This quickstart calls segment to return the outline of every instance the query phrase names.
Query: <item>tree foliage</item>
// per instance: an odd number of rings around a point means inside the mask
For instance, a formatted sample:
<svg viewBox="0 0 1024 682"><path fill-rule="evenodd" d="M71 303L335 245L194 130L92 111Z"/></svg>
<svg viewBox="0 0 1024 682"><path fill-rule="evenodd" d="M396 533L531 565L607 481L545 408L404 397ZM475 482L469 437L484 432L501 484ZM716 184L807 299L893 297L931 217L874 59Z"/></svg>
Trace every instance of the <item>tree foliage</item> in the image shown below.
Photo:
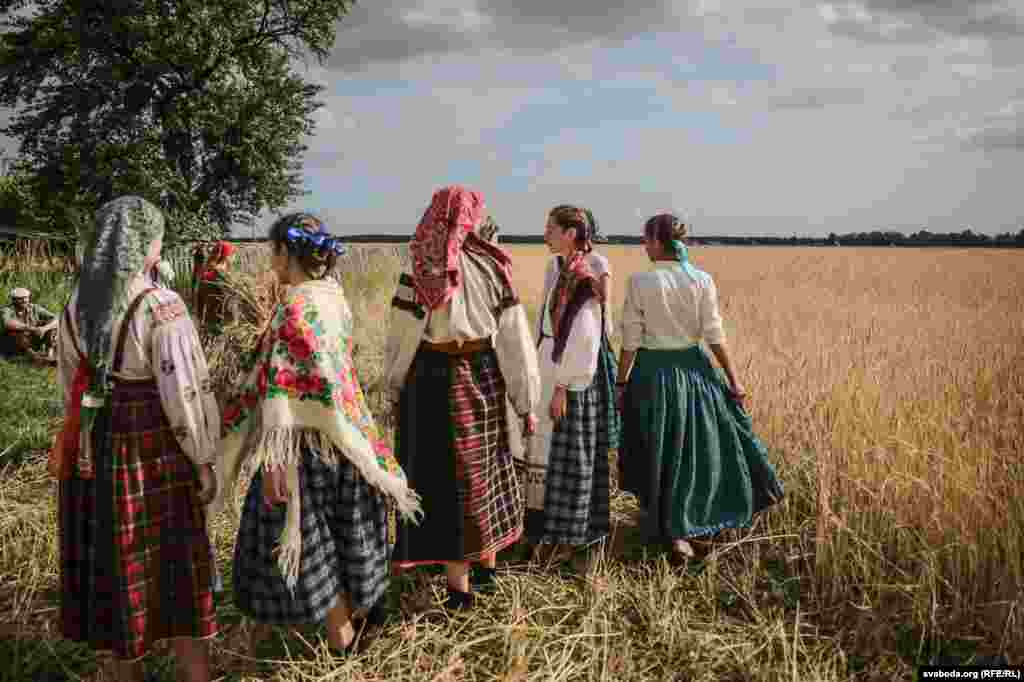
<svg viewBox="0 0 1024 682"><path fill-rule="evenodd" d="M348 0L35 0L0 0L3 29L0 39L0 105L16 109L16 115L3 132L19 140L22 156L40 193L41 211L58 217L68 212L90 214L102 203L125 192L142 195L163 207L178 238L224 234L234 223L248 223L263 209L277 209L303 193L300 172L304 138L312 132L321 86L307 82L293 69L296 61L309 55L323 61L334 43L336 22L350 9Z"/></svg>

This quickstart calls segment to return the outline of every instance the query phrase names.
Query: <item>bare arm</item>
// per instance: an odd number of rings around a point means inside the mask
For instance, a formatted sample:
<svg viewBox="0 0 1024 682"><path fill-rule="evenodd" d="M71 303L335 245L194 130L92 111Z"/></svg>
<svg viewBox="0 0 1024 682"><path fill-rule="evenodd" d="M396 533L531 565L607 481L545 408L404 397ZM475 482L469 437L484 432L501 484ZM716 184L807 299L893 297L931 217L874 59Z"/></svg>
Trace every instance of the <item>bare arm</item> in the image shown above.
<svg viewBox="0 0 1024 682"><path fill-rule="evenodd" d="M722 342L711 344L709 346L725 373L728 379L735 398L742 404L746 397L745 389L736 377L732 364L726 343Z"/></svg>
<svg viewBox="0 0 1024 682"><path fill-rule="evenodd" d="M618 375L616 381L617 385L623 385L628 382L636 354L636 350L627 350L623 349L620 353L618 368Z"/></svg>
<svg viewBox="0 0 1024 682"><path fill-rule="evenodd" d="M619 357L617 383L620 388L628 382L633 367L636 354L642 344L645 328L644 312L638 303L638 296L635 290L636 277L631 277L628 281L625 299L623 304L621 324L622 336L621 352Z"/></svg>

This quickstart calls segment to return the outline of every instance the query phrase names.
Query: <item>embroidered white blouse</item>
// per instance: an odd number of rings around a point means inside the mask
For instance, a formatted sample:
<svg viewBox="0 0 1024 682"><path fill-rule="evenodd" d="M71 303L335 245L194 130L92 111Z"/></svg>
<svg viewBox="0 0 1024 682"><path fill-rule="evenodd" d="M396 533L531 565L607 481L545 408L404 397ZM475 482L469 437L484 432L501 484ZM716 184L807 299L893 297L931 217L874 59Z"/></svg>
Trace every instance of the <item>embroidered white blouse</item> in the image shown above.
<svg viewBox="0 0 1024 682"><path fill-rule="evenodd" d="M540 396L540 384L537 356L524 308L513 291L501 291L500 281L488 260L463 250L459 256L463 282L447 304L430 312L417 303L411 277L407 273L401 276L393 301L388 338L385 349L385 381L393 401L397 401L421 341L440 343L486 339L492 340L509 399L516 413L522 415L536 410Z"/></svg>
<svg viewBox="0 0 1024 682"><path fill-rule="evenodd" d="M713 279L706 272L696 280L690 277L677 261L657 261L649 271L634 274L629 278L622 315L622 349L628 351L635 351L640 348L657 349L679 349L694 345L702 340L709 344L724 343L725 335L718 305L717 292Z"/></svg>
<svg viewBox="0 0 1024 682"><path fill-rule="evenodd" d="M553 373L554 384L564 386L569 390L576 391L586 390L591 384L596 373L601 339L601 309L599 301L595 298L583 306L577 314L570 330L565 349L559 363L554 364L549 357L553 348L553 329L550 318L551 294L557 281L559 269L557 256L549 260L545 276L545 284L543 296L544 303L540 316L540 331L542 340L540 347L542 370Z"/></svg>
<svg viewBox="0 0 1024 682"><path fill-rule="evenodd" d="M202 346L186 307L178 294L168 288L159 288L146 296L131 320L125 342L122 364L118 376L135 380L156 379L164 412L184 453L197 465L214 463L216 450L220 441L221 419ZM69 329L62 310L58 334L58 376L66 405L70 397L70 389L80 360L72 340L73 333L83 354L88 351L74 329ZM69 303L71 320L74 327L78 293L76 289ZM112 337L116 343L124 319L114 322Z"/></svg>

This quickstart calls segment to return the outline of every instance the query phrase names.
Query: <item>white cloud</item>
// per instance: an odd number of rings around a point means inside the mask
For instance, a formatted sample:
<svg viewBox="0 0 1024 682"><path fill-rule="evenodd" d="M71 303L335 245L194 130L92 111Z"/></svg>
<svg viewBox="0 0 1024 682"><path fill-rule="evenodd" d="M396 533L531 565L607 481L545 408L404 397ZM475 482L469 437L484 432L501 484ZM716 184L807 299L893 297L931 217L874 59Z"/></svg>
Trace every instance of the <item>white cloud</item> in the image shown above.
<svg viewBox="0 0 1024 682"><path fill-rule="evenodd" d="M402 20L407 24L413 27L423 27L444 28L464 33L479 31L493 23L492 18L481 13L476 3L444 2L431 1L422 3L401 13Z"/></svg>
<svg viewBox="0 0 1024 682"><path fill-rule="evenodd" d="M1016 28L1021 13L1008 3L966 0L962 10L923 0L818 3L776 0L718 3L689 0L645 4L642 11L603 3L527 0L517 3L451 1L370 6L340 33L327 80L334 83L329 105L335 126L318 134L310 158L317 177L364 178L385 198L377 207L337 211L342 224L410 229L436 184L458 178L483 190L507 233L537 232L545 210L556 203L574 201L593 207L606 231L636 233L645 218L667 207L683 207L698 214L697 233L783 234L871 229L875 227L953 229L970 220L978 229L1000 230L1020 220L1015 179L1024 171L1024 43ZM637 119L635 127L616 128L615 159L572 125L570 90L589 99L621 90L624 100L648 88L681 117L678 127ZM409 83L407 92L347 95L339 76L357 84L378 79ZM669 35L658 62L626 41L644 32ZM729 144L686 121L693 114L716 122ZM539 122L531 114L538 103L547 103L550 119ZM519 192L496 191L508 177L521 180ZM518 137L531 142L515 148L494 142ZM450 168L465 169L471 177L449 178Z"/></svg>

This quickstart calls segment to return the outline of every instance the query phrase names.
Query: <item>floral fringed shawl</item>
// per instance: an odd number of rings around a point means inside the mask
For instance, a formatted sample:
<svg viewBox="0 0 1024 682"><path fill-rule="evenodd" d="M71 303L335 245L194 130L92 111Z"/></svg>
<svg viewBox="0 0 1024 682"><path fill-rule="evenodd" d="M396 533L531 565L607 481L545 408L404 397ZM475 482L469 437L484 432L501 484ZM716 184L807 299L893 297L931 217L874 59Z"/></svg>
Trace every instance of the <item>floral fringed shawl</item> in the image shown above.
<svg viewBox="0 0 1024 682"><path fill-rule="evenodd" d="M286 467L289 492L285 527L280 540L278 564L289 587L293 589L297 578L301 549L298 465L302 444L314 446L328 464L336 466L338 452L352 463L368 483L393 500L402 517L414 522L422 512L419 497L407 484L405 476L391 450L380 433L369 410L352 362L352 315L341 288L331 280L311 281L290 289L259 344L241 368L246 377L236 387L224 407L221 466L224 473L224 498L234 499L233 489L244 464L253 472L258 467L273 468Z"/></svg>

